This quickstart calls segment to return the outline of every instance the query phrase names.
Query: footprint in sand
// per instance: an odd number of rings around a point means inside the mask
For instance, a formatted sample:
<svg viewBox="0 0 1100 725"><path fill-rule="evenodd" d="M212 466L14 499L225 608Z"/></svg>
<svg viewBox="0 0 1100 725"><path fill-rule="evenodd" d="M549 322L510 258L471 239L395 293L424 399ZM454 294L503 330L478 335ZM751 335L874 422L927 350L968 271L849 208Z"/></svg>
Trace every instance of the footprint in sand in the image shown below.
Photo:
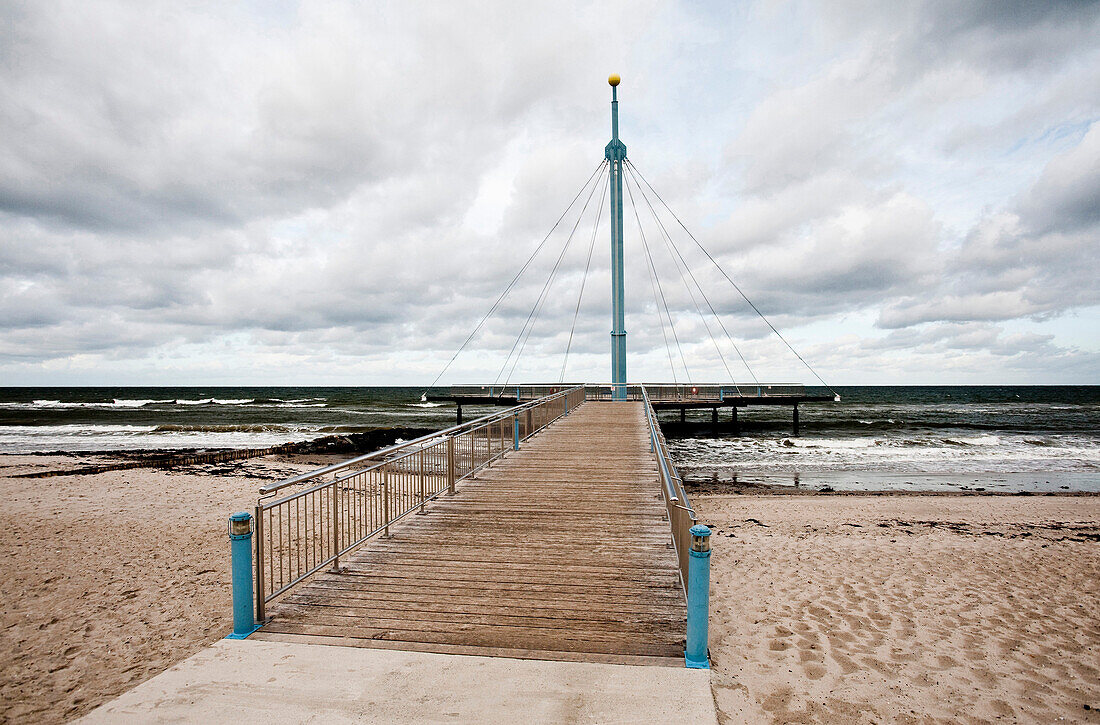
<svg viewBox="0 0 1100 725"><path fill-rule="evenodd" d="M801 666L807 678L814 680L821 679L826 674L827 670L823 665L816 663L805 663Z"/></svg>

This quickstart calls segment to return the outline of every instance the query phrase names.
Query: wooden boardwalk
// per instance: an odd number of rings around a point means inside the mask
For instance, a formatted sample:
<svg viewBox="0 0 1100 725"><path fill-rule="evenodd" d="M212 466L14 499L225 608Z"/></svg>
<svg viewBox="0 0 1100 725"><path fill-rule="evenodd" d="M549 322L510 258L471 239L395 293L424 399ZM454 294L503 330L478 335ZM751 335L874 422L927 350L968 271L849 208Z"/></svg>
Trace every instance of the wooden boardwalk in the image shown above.
<svg viewBox="0 0 1100 725"><path fill-rule="evenodd" d="M567 659L672 662L682 665L686 612L663 503L658 497L656 463L648 445L648 431L641 402L588 402L458 488L458 493L430 504L425 515L410 515L392 528L392 538L374 538L345 560L343 572L319 574L269 609L271 620L253 637L283 640L290 634L338 644Z"/></svg>

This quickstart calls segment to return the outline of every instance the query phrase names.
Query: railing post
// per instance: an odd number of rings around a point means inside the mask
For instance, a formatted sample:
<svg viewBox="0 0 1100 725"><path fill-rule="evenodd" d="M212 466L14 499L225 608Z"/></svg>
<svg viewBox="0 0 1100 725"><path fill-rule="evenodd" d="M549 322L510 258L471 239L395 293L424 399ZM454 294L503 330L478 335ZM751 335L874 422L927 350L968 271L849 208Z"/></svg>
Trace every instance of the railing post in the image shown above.
<svg viewBox="0 0 1100 725"><path fill-rule="evenodd" d="M513 450L518 451L520 447L520 440L518 423L519 419L518 414L514 414L512 423L513 437Z"/></svg>
<svg viewBox="0 0 1100 725"><path fill-rule="evenodd" d="M708 647L709 579L710 557L711 553L710 540L711 530L704 525L698 524L690 528L691 542L689 556L687 591L687 640L685 652L685 667L695 669L709 669Z"/></svg>
<svg viewBox="0 0 1100 725"><path fill-rule="evenodd" d="M447 470L447 483L449 495L454 495L455 491L455 460L454 437L448 437L446 448Z"/></svg>
<svg viewBox="0 0 1100 725"><path fill-rule="evenodd" d="M426 490L426 481L424 457L425 453L425 449L421 448L417 453L418 461L418 467L420 494L420 504L418 514L425 514Z"/></svg>
<svg viewBox="0 0 1100 725"><path fill-rule="evenodd" d="M263 507L258 504L255 509L255 529L256 543L255 547L256 567L256 619L262 623L265 619L265 600L266 596L265 591L264 539L263 518Z"/></svg>
<svg viewBox="0 0 1100 725"><path fill-rule="evenodd" d="M230 517L228 527L231 552L232 589L234 628L228 638L237 639L244 639L259 628L255 621L253 608L254 602L252 560L252 515L243 511L235 513Z"/></svg>
<svg viewBox="0 0 1100 725"><path fill-rule="evenodd" d="M332 519L332 541L334 558L333 563L332 572L339 573L340 536L339 535L339 507L338 482L335 477L332 483L332 499L331 503Z"/></svg>
<svg viewBox="0 0 1100 725"><path fill-rule="evenodd" d="M382 488L383 518L384 527L383 538L390 538L389 527L390 521L389 490L388 481L389 477L387 467L384 463L381 469L382 475L382 481L381 486Z"/></svg>

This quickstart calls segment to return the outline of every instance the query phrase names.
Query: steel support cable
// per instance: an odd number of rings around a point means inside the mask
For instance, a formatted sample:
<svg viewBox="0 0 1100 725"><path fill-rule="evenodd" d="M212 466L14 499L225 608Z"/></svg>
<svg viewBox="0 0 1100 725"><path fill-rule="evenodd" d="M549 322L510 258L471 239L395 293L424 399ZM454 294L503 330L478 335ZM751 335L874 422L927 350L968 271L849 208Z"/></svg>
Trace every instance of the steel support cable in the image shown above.
<svg viewBox="0 0 1100 725"><path fill-rule="evenodd" d="M601 193L600 202L595 218L584 272L582 276L577 302L564 356L562 368L558 382L563 384L569 355L585 287L595 246L596 237L602 215L606 193L611 177L607 176Z"/></svg>
<svg viewBox="0 0 1100 725"><path fill-rule="evenodd" d="M660 326L665 347L668 357L674 385L679 384L675 370L674 362L665 327L664 319L661 315L661 306L656 287L652 268L647 258L647 269L649 272L649 279L653 296L654 296L655 308Z"/></svg>
<svg viewBox="0 0 1100 725"><path fill-rule="evenodd" d="M673 253L675 246L670 244L667 233L656 214L652 206L645 197L635 178L634 183L639 190L639 194L647 204L659 228L663 234L662 239L694 306L723 365L731 382L737 384L717 341L701 308L684 272L686 265L682 257L678 260L677 255ZM699 294L703 294L701 288ZM693 275L691 280L695 281Z"/></svg>
<svg viewBox="0 0 1100 725"><path fill-rule="evenodd" d="M568 237L532 310L512 349L514 351L517 343L523 338L518 352L504 383L507 386L533 331L534 325L548 296L549 291L561 262L565 255L588 207L598 185L593 186ZM507 365L512 353L511 351L496 379L498 379ZM526 336L523 335L526 329ZM503 396L503 386L501 393Z"/></svg>
<svg viewBox="0 0 1100 725"><path fill-rule="evenodd" d="M837 395L836 391L830 386L825 381L816 371L794 348L747 296L736 283L699 241L695 237L652 186L640 171L630 161L625 162L635 171L649 189L684 230L692 240L753 310L767 325L772 331L825 388L835 395Z"/></svg>
<svg viewBox="0 0 1100 725"><path fill-rule="evenodd" d="M707 295L669 233L642 187L638 184L637 177L633 169L628 169L640 194L645 201L663 234L666 244L675 254L695 285L707 306L754 382L759 386L759 381L755 373L721 319ZM734 377L727 364L719 348L717 351L732 382L736 384ZM709 325L704 321L709 336L710 332ZM714 342L714 336L710 337Z"/></svg>
<svg viewBox="0 0 1100 725"><path fill-rule="evenodd" d="M495 386L519 344L519 349L511 368L504 382L504 387L508 384L529 339L535 323L547 296L555 276L577 230L595 192L599 185L594 184L562 249L558 256L542 289L506 359L494 382Z"/></svg>
<svg viewBox="0 0 1100 725"><path fill-rule="evenodd" d="M657 270L641 224L640 219L630 186L627 183L626 187L638 228L650 270L660 295L678 353L684 368L688 384L692 383L692 377L676 333L675 326L671 316Z"/></svg>
<svg viewBox="0 0 1100 725"><path fill-rule="evenodd" d="M656 286L652 266L647 258L647 270L649 273L649 280L654 300L655 307L667 355L669 360L673 384L678 386L678 381L671 349L665 327L664 319L661 314L661 305Z"/></svg>
<svg viewBox="0 0 1100 725"><path fill-rule="evenodd" d="M508 294L542 249L558 226L582 195L587 187L608 162L604 159L587 179L564 211L555 222L547 234L537 246L489 310L481 319L477 325L432 382L422 393L422 398L433 388L457 358L462 351L474 338Z"/></svg>

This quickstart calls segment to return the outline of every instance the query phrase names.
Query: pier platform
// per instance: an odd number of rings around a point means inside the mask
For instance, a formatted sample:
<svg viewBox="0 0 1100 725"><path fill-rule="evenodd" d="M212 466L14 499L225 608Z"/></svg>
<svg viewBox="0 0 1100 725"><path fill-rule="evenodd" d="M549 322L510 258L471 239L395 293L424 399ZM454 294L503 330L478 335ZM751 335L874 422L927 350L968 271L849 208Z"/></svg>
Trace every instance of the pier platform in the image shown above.
<svg viewBox="0 0 1100 725"><path fill-rule="evenodd" d="M631 400L641 400L641 387L646 389L651 404L655 411L680 410L680 421L684 423L687 410L710 409L713 424L718 424L718 410L729 407L733 430L737 430L737 408L757 406L789 406L792 410L793 434L799 434L799 405L803 404L839 402L839 395L810 395L802 384L784 383L741 385L737 384L709 384L689 385L659 383L628 386L627 397ZM453 386L447 391L426 396L428 401L455 403L457 424L463 421L463 406L484 405L512 406L559 392L572 384L536 384L538 385L488 386L467 385ZM611 385L586 385L586 398L593 400L610 400L612 395Z"/></svg>

